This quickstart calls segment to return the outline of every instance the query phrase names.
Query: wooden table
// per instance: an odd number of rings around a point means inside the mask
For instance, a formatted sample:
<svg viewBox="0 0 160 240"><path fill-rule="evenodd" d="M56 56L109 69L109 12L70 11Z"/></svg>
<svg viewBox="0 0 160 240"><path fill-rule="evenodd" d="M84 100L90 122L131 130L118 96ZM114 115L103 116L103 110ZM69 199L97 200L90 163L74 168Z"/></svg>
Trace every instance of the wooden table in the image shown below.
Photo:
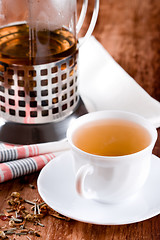
<svg viewBox="0 0 160 240"><path fill-rule="evenodd" d="M143 1L137 0L132 1L126 0L101 0L99 16L97 24L93 34L101 43L119 64L154 98L160 101L160 4L159 0L147 0ZM36 226L34 227L41 230L41 239L50 240L83 240L122 240L126 239L131 240L138 240L143 239L148 240L155 239L160 240L160 214L148 220L141 222L127 225L115 226L103 226L87 224L72 220L69 222L51 217L44 218L43 223L45 227ZM0 209L2 210L6 205L6 199L12 191L19 191L23 197L31 200L39 197L37 189L30 189L29 184L36 185L37 178L39 173L35 173L30 175L6 182L0 185ZM160 157L160 129L158 129L159 135L154 151L154 154ZM82 35L85 30L90 17L92 3L89 4L89 12L82 31ZM15 239L27 239L26 236L17 237L16 235ZM5 223L0 220L0 227ZM32 239L38 239L37 237L29 236ZM80 0L78 3L78 9L80 5ZM12 235L10 238L13 239Z"/></svg>

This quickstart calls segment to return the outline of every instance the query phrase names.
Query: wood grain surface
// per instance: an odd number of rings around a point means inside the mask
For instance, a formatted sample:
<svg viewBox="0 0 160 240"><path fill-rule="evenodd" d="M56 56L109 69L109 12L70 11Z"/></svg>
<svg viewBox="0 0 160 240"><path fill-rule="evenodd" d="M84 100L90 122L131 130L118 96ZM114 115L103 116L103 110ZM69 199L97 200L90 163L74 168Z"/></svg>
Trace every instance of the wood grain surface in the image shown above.
<svg viewBox="0 0 160 240"><path fill-rule="evenodd" d="M143 1L139 0L101 0L99 16L96 27L93 34L113 57L151 96L160 101L160 0L147 0ZM127 225L111 226L102 226L83 223L73 220L69 222L51 217L44 218L43 223L46 227L34 226L34 227L40 230L42 237L39 239L50 240L134 240L160 240L160 215L159 215L147 220L137 223ZM32 184L36 186L37 178L39 173L36 173L0 184L0 210L2 211L6 206L6 200L12 191L19 191L23 197L32 200L40 197L38 193L37 189L31 189L28 184ZM88 25L90 18L93 5L93 0L90 0L87 18L80 34L83 35ZM160 129L158 129L159 136L153 153L160 157ZM27 240L27 236L13 236L17 239ZM33 240L37 239L39 238L33 236L28 236ZM80 9L80 5L82 1L78 0L78 9ZM0 220L0 227L4 226L4 222ZM9 239L14 239L12 235Z"/></svg>

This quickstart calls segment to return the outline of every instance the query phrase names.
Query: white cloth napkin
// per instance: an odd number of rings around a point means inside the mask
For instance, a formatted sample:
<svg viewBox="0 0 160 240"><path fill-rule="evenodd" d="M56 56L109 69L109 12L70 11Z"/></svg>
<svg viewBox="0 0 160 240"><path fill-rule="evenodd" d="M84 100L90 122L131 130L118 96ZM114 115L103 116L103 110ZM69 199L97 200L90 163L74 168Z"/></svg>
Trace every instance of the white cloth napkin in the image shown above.
<svg viewBox="0 0 160 240"><path fill-rule="evenodd" d="M115 61L97 40L93 36L80 47L79 74L79 90L83 100L87 107L90 111L105 110L121 110L133 112L143 116L151 121L157 128L160 127L160 103L151 97L141 86L137 84L135 80L128 75Z"/></svg>

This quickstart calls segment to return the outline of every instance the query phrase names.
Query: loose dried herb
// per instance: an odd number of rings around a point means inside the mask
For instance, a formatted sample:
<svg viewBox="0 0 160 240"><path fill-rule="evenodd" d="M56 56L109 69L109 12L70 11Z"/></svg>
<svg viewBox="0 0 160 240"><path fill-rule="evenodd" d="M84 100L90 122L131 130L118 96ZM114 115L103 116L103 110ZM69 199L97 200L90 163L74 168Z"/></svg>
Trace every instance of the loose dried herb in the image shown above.
<svg viewBox="0 0 160 240"><path fill-rule="evenodd" d="M32 189L36 189L36 187L34 185L30 184L29 183L29 187Z"/></svg>
<svg viewBox="0 0 160 240"><path fill-rule="evenodd" d="M8 217L6 215L2 214L1 213L0 218L3 222L4 221L8 220Z"/></svg>
<svg viewBox="0 0 160 240"><path fill-rule="evenodd" d="M1 239L5 239L6 237L5 233L2 231L0 231L0 237Z"/></svg>
<svg viewBox="0 0 160 240"><path fill-rule="evenodd" d="M41 199L35 199L32 201L25 199L21 197L19 192L13 192L7 200L9 207L10 208L4 209L4 213L0 214L0 220L4 221L8 221L9 228L7 230L7 226L2 227L0 228L4 230L0 232L0 239L8 239L8 235L15 235L19 236L28 235L33 235L37 237L41 237L39 231L29 227L27 227L27 223L32 223L33 225L37 225L43 227L45 227L43 223L41 223L41 219L42 219L46 216L51 216L60 219L64 220L69 221L70 219L58 213L52 209L44 202L43 203ZM31 205L30 210L30 211L26 210L26 204ZM26 238L30 239L28 236Z"/></svg>

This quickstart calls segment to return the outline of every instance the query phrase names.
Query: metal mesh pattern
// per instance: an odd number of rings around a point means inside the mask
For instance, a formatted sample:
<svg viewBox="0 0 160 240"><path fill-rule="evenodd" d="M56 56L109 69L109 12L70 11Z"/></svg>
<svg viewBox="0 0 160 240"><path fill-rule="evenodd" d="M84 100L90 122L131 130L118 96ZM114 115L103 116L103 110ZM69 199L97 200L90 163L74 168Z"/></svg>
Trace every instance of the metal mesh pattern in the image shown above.
<svg viewBox="0 0 160 240"><path fill-rule="evenodd" d="M77 68L78 52L75 52L74 54L62 60L55 62L47 64L41 65L27 66L13 65L6 65L6 66L2 63L0 63L0 114L4 119L16 122L23 123L43 123L61 120L63 118L68 115L73 111L76 106L78 102L77 83Z"/></svg>

